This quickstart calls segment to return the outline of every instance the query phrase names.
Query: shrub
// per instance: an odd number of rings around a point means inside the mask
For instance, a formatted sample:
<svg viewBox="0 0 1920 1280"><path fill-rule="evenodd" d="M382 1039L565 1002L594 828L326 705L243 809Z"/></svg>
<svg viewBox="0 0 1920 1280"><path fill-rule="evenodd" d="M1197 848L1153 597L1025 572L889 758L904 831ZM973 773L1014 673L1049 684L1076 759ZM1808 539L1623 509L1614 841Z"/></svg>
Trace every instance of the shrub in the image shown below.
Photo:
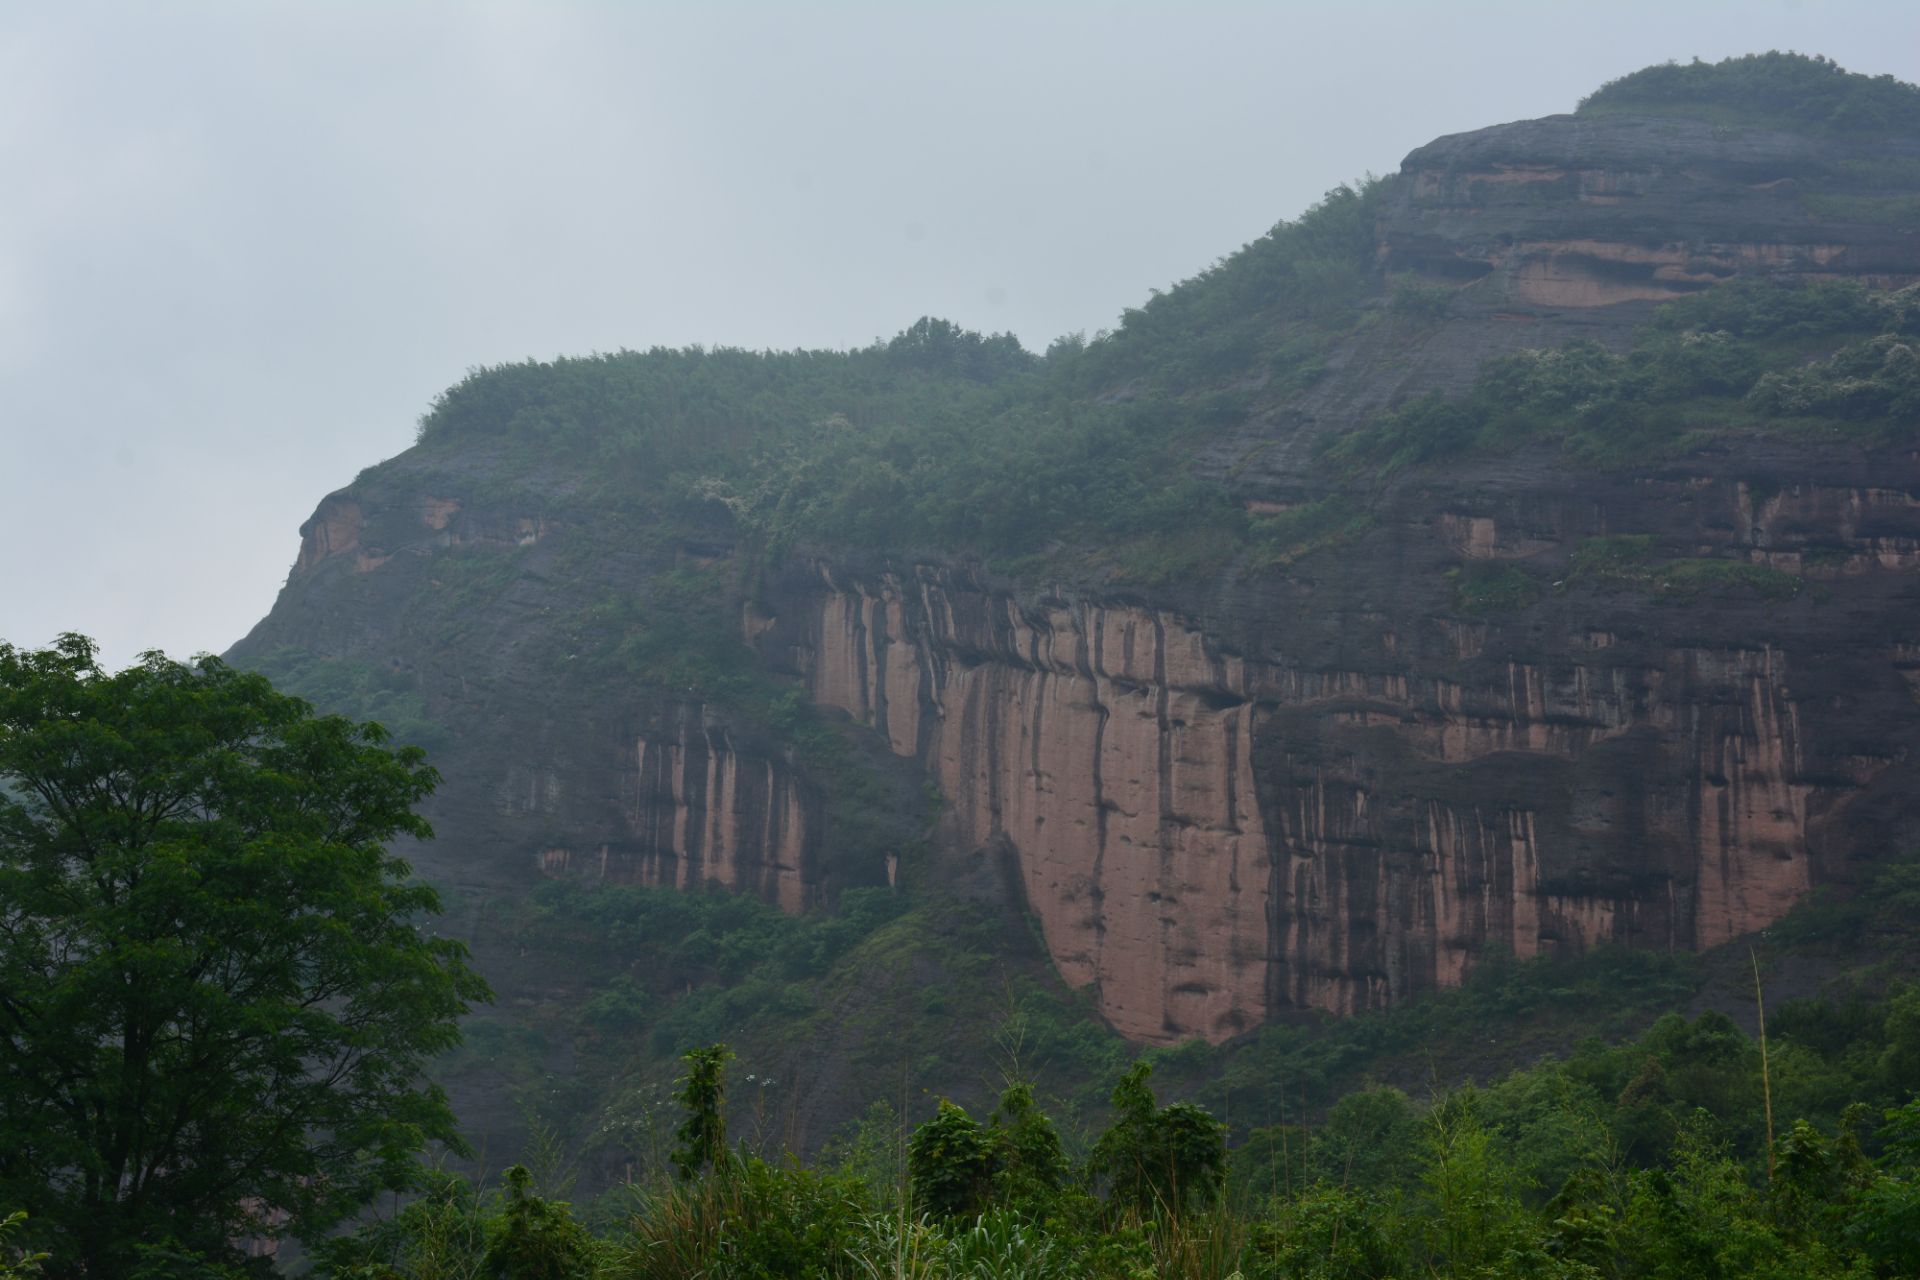
<svg viewBox="0 0 1920 1280"><path fill-rule="evenodd" d="M1460 611L1475 615L1484 615L1521 609L1533 603L1542 591L1535 578L1513 565L1476 562L1448 572L1454 583L1455 605Z"/></svg>

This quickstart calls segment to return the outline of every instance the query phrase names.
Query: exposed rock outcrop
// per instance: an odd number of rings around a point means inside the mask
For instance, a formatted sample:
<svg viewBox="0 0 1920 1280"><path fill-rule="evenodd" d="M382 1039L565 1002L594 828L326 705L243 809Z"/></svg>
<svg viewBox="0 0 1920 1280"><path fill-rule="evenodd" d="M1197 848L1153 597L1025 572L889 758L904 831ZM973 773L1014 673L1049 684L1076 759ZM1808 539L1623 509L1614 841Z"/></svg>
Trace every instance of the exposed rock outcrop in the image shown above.
<svg viewBox="0 0 1920 1280"><path fill-rule="evenodd" d="M1859 278L1884 287L1920 279L1920 237L1899 223L1824 216L1821 211L1888 197L1887 176L1920 159L1920 139L1852 143L1760 129L1738 129L1671 117L1561 115L1444 137L1408 155L1382 221L1382 255L1388 269L1443 283L1485 282L1475 299L1481 306L1568 309L1670 300L1745 272Z"/></svg>
<svg viewBox="0 0 1920 1280"><path fill-rule="evenodd" d="M1902 556L1920 527L1910 491L1805 484L1757 500L1748 484L1685 473L1573 494L1477 494L1478 515L1450 509L1385 530L1351 556L1389 570L1317 594L1318 619L1274 599L1239 603L1259 617L1257 639L1242 620L1211 632L1192 611L1085 594L1026 599L945 566L922 564L853 571L822 562L788 576L746 624L768 660L802 678L814 699L875 727L898 754L918 758L943 793L953 848L1006 840L1016 852L1024 892L1064 978L1096 989L1101 1010L1126 1035L1149 1040L1228 1036L1293 1007L1350 1012L1458 981L1490 945L1524 957L1612 943L1706 949L1776 921L1810 885L1845 874L1846 813L1908 749L1916 730L1902 657L1872 634L1833 635L1836 617L1903 616L1917 589ZM1446 566L1496 555L1556 575L1585 536L1641 529L1684 555L1712 548L1799 566L1809 545L1823 547L1818 576L1789 604L1739 594L1665 604L1636 591L1563 583L1549 624L1459 615L1444 598ZM1895 697L1864 725L1835 709L1835 686ZM1366 611L1365 596L1398 599L1395 609Z"/></svg>
<svg viewBox="0 0 1920 1280"><path fill-rule="evenodd" d="M1064 978L1075 986L1098 985L1103 1012L1127 1035L1154 1040L1203 1032L1216 1036L1256 1024L1263 1017L1270 886L1269 851L1251 769L1253 712L1247 671L1179 616L1145 608L1061 601L1033 610L939 570L843 583L821 565L817 587L800 598L798 618L761 630L760 645L800 671L813 698L876 727L897 753L920 758L948 803L950 838L967 848L1004 836L1015 848L1025 895Z"/></svg>
<svg viewBox="0 0 1920 1280"><path fill-rule="evenodd" d="M632 768L620 771L620 826L610 837L584 849L553 844L538 850L539 869L546 874L585 874L598 881L654 885L693 890L712 886L750 893L794 913L823 904L816 864L820 836L818 815L785 763L770 756L741 753L724 727L708 726L694 707L672 735L643 736L633 745Z"/></svg>
<svg viewBox="0 0 1920 1280"><path fill-rule="evenodd" d="M1656 306L1742 274L1805 279L1855 279L1882 288L1920 281L1920 231L1907 211L1920 195L1920 138L1900 137L1858 142L1664 117L1558 115L1443 137L1408 154L1387 190L1378 225L1378 260L1397 288L1430 291L1439 314L1387 315L1329 355L1325 376L1306 392L1268 409L1203 452L1203 469L1255 503L1298 493L1318 442L1416 394L1463 390L1488 358L1585 337L1619 349Z"/></svg>

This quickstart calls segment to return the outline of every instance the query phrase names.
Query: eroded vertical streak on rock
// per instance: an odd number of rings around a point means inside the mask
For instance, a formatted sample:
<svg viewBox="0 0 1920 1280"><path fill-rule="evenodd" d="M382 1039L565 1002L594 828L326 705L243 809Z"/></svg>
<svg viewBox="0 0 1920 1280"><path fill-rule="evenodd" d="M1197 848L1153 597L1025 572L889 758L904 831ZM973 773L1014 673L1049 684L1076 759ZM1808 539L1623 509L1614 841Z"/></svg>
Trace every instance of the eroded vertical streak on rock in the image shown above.
<svg viewBox="0 0 1920 1280"><path fill-rule="evenodd" d="M1435 634L1466 666L1442 672L1315 670L1230 653L1177 612L1085 598L1027 604L942 568L854 576L820 567L761 641L785 652L816 702L872 724L897 754L920 759L947 800L945 841L958 848L1003 841L1014 850L1023 892L1064 979L1094 989L1104 1015L1133 1039L1224 1038L1290 1006L1353 1012L1461 980L1489 946L1524 958L1616 941L1706 947L1772 922L1812 883L1806 836L1812 819L1788 664L1782 651L1676 647L1625 663L1608 633L1583 633L1558 660L1474 662L1481 639L1461 647L1462 624ZM1619 782L1628 763L1666 760L1681 781L1653 786ZM1504 545L1491 522L1465 527L1479 543ZM1614 865L1637 843L1636 867Z"/></svg>

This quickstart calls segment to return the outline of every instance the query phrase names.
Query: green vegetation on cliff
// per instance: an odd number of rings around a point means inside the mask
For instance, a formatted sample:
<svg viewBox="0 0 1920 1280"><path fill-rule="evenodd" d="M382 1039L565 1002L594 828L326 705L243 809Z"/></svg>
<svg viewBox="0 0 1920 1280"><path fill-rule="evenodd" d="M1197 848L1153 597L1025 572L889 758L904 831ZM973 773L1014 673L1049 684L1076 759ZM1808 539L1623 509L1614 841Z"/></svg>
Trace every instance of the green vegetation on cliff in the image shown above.
<svg viewBox="0 0 1920 1280"><path fill-rule="evenodd" d="M1581 114L1625 113L1688 116L1743 127L1776 127L1837 133L1884 134L1920 132L1920 88L1887 75L1872 77L1846 71L1827 58L1774 51L1728 58L1712 64L1700 61L1654 65L1609 82L1579 103Z"/></svg>
<svg viewBox="0 0 1920 1280"><path fill-rule="evenodd" d="M1744 588L1769 599L1786 599L1798 594L1803 584L1799 577L1771 567L1738 560L1688 558L1660 561L1651 558L1655 540L1651 535L1617 535L1586 540L1571 555L1567 582L1625 585L1651 590L1657 598L1684 600L1715 589Z"/></svg>
<svg viewBox="0 0 1920 1280"><path fill-rule="evenodd" d="M1296 221L1283 224L1196 277L1128 312L1112 333L1061 339L1040 359L1005 335L982 337L939 320L923 320L891 340L852 352L661 349L479 369L440 397L421 423L420 442L432 450L497 439L539 456L573 459L603 486L605 497L691 513L722 507L744 529L780 547L798 540L887 548L931 546L1013 556L1072 538L1124 547L1203 532L1236 541L1248 534L1244 514L1188 472L1193 445L1244 416L1255 395L1275 396L1312 383L1328 342L1356 322L1359 301L1378 290L1372 238L1377 184L1338 188Z"/></svg>
<svg viewBox="0 0 1920 1280"><path fill-rule="evenodd" d="M411 674L389 668L384 670L346 658L320 656L297 648L283 647L264 655L252 667L283 691L301 697L332 714L379 723L396 741L434 751L447 743L447 730L429 715Z"/></svg>
<svg viewBox="0 0 1920 1280"><path fill-rule="evenodd" d="M1464 395L1427 394L1326 445L1326 456L1338 463L1386 472L1477 452L1504 452L1536 440L1557 443L1579 463L1613 468L1658 459L1732 429L1830 433L1868 441L1885 441L1920 412L1920 286L1884 293L1853 282L1795 283L1740 279L1663 307L1622 356L1588 340L1490 360Z"/></svg>
<svg viewBox="0 0 1920 1280"><path fill-rule="evenodd" d="M1361 500L1342 491L1282 514L1250 515L1191 467L1205 441L1314 383L1333 340L1380 317L1372 224L1381 184L1338 189L1312 210L1125 316L1115 332L1063 339L1036 358L1006 335L986 337L926 319L891 340L849 353L653 350L480 369L443 395L420 424L423 447L450 452L484 440L575 472L592 501L643 508L665 519L723 521L776 555L797 544L982 554L1009 571L1039 564L1061 547L1098 548L1094 559L1119 577L1164 582L1243 554L1254 568L1281 566L1364 533L1371 520ZM1675 454L1733 430L1831 434L1882 442L1920 410L1920 290L1876 291L1854 281L1805 284L1744 277L1662 308L1623 355L1588 340L1491 360L1463 396L1431 392L1321 444L1329 484L1543 440L1560 444L1573 464L1616 468Z"/></svg>

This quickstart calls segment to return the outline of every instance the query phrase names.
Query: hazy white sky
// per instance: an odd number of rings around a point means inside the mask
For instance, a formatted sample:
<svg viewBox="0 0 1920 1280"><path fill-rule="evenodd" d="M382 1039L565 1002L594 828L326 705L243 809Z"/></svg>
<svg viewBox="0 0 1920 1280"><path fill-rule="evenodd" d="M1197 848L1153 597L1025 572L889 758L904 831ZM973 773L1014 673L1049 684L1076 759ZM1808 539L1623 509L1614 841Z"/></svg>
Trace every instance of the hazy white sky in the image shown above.
<svg viewBox="0 0 1920 1280"><path fill-rule="evenodd" d="M95 634L116 666L151 646L179 655L226 648L269 608L297 548L296 529L322 495L410 443L416 415L469 366L525 357L693 342L779 347L863 344L931 313L1043 347L1063 331L1094 330L1364 171L1391 172L1408 150L1440 134L1565 110L1603 81L1653 62L1784 48L1827 54L1853 70L1920 81L1920 4L1910 0L1232 3L558 3L0 3L0 505L11 527L0 585L0 639L37 646L65 629Z"/></svg>

